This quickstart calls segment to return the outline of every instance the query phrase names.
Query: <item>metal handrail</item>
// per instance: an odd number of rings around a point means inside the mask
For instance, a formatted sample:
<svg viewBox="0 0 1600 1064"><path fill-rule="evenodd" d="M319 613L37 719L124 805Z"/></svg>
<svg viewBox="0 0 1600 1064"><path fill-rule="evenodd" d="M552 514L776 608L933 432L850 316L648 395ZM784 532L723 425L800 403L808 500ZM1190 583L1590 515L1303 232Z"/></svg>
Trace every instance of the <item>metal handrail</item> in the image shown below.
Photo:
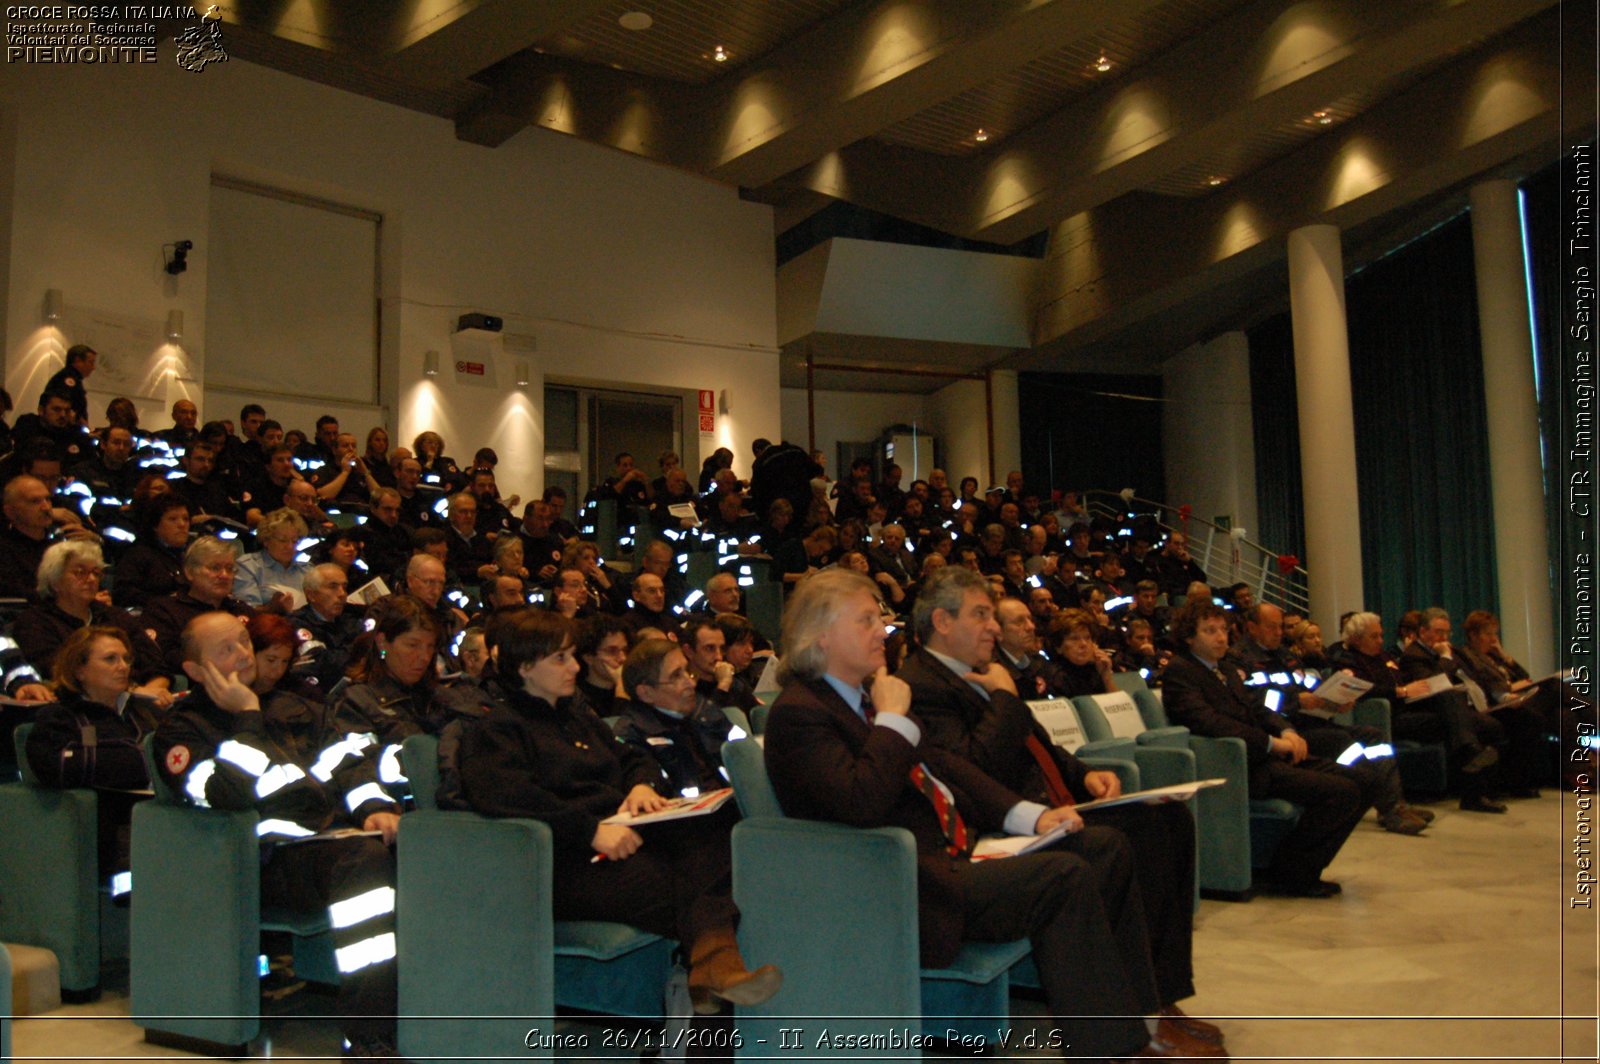
<svg viewBox="0 0 1600 1064"><path fill-rule="evenodd" d="M1190 554L1213 584L1243 582L1252 587L1257 601L1265 601L1304 613L1309 609L1309 573L1298 563L1286 578L1277 565L1278 552L1204 519L1189 515L1186 529L1166 520L1164 515L1171 514L1174 520L1181 520L1181 508L1119 491L1092 489L1079 494L1091 516L1107 517L1120 523L1139 515L1154 516L1157 525L1168 532L1183 531L1189 536ZM1203 545L1196 543L1195 525L1205 530Z"/></svg>

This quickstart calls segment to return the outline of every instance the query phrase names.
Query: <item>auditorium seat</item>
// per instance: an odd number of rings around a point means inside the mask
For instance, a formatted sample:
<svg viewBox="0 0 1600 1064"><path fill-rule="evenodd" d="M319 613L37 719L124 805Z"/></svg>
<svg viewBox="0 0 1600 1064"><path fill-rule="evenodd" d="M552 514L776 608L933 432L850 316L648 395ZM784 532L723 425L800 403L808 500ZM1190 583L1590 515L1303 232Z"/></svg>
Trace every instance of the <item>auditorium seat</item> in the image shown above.
<svg viewBox="0 0 1600 1064"><path fill-rule="evenodd" d="M406 739L401 756L418 808L402 816L398 846L397 953L399 968L399 1048L408 1058L419 1060L504 1055L507 1045L520 1046L530 1024L554 1016L557 1005L617 1016L662 1019L665 986L672 973L673 942L618 922L554 921L549 900L553 861L550 829L539 820L488 817L473 812L441 811L434 800L438 785L438 740L420 734ZM463 904L463 883L472 883L471 905Z"/></svg>
<svg viewBox="0 0 1600 1064"><path fill-rule="evenodd" d="M920 968L915 849L910 833L900 828L865 829L784 817L766 774L762 747L749 739L723 745L723 756L745 817L733 829L734 898L741 912L740 943L745 955L778 965L785 973L784 989L763 1006L738 1008L738 1025L745 1042L739 1056L793 1059L798 1048L784 1045L777 1029L794 1026L794 1017L829 1017L829 1031L841 1035L883 1034L885 1016L919 1017L916 1033L940 1037L949 1031L995 1039L1009 1028L1009 971L1031 951L1027 942L967 943L950 967L936 969ZM915 1051L902 1047L868 1055L915 1056ZM796 934L796 928L827 927L828 934ZM848 963L841 963L840 943L849 943Z"/></svg>

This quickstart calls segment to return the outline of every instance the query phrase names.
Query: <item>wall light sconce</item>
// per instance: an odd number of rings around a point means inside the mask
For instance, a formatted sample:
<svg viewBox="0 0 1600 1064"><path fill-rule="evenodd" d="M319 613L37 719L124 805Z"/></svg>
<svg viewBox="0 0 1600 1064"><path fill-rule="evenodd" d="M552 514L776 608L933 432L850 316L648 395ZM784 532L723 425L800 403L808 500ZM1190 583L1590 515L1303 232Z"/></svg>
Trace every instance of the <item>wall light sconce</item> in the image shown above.
<svg viewBox="0 0 1600 1064"><path fill-rule="evenodd" d="M429 350L424 354L423 371L425 376L434 377L438 376L440 371L440 354L435 350Z"/></svg>
<svg viewBox="0 0 1600 1064"><path fill-rule="evenodd" d="M722 414L726 415L731 413L730 407L729 392L726 388L720 391L720 409Z"/></svg>
<svg viewBox="0 0 1600 1064"><path fill-rule="evenodd" d="M175 342L181 339L183 335L184 319L183 310L172 309L168 312L166 323L166 335L169 341Z"/></svg>
<svg viewBox="0 0 1600 1064"><path fill-rule="evenodd" d="M530 364L527 360L518 360L515 365L516 377L516 384L520 387L524 387L530 384L531 379Z"/></svg>
<svg viewBox="0 0 1600 1064"><path fill-rule="evenodd" d="M62 318L64 311L64 298L62 290L51 288L46 291L44 305L44 319L49 322L56 322Z"/></svg>

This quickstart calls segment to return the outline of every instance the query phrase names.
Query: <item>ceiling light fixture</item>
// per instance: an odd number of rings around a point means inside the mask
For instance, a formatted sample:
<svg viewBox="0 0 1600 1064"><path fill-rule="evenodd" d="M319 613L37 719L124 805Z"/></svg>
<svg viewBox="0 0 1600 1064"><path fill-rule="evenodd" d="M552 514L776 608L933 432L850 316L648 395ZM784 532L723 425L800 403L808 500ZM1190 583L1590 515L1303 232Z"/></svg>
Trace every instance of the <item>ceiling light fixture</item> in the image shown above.
<svg viewBox="0 0 1600 1064"><path fill-rule="evenodd" d="M1323 109L1313 113L1313 118L1318 124L1323 125L1331 124L1333 120L1330 114Z"/></svg>
<svg viewBox="0 0 1600 1064"><path fill-rule="evenodd" d="M1094 69L1100 72L1106 72L1112 69L1112 63L1106 55L1102 53L1094 64Z"/></svg>
<svg viewBox="0 0 1600 1064"><path fill-rule="evenodd" d="M985 142L989 139L989 135L985 129L979 127L974 136L974 140L979 143Z"/></svg>
<svg viewBox="0 0 1600 1064"><path fill-rule="evenodd" d="M711 57L717 62L724 62L728 60L730 56L722 44L717 44Z"/></svg>
<svg viewBox="0 0 1600 1064"><path fill-rule="evenodd" d="M644 11L630 11L621 15L617 21L622 27L631 31L641 31L649 29L653 24L653 17Z"/></svg>
<svg viewBox="0 0 1600 1064"><path fill-rule="evenodd" d="M1206 183L1210 186L1214 187L1222 185L1225 181L1224 177L1216 176L1211 176Z"/></svg>

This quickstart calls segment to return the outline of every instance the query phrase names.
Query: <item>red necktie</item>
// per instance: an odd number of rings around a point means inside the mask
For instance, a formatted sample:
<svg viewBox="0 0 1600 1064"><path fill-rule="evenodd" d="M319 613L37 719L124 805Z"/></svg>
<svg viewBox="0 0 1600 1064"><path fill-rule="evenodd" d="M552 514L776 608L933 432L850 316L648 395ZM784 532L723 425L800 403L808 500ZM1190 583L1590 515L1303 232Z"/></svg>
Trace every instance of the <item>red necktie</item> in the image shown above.
<svg viewBox="0 0 1600 1064"><path fill-rule="evenodd" d="M927 771L923 764L919 763L910 770L909 776L913 784L932 804L942 830L948 842L947 849L951 856L962 857L970 855L971 851L965 824L949 795Z"/></svg>

